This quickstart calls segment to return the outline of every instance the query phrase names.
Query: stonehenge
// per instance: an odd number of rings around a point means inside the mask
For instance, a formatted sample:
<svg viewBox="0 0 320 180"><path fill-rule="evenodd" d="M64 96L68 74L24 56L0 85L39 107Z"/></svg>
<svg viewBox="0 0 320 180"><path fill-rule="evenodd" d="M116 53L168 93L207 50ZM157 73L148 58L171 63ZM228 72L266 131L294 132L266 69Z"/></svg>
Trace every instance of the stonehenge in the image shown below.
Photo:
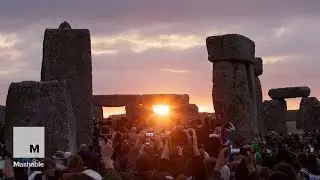
<svg viewBox="0 0 320 180"><path fill-rule="evenodd" d="M41 73L41 81L48 81L57 80L61 81L65 80L67 83L67 91L69 92L76 122L77 140L77 146L90 143L92 131L93 122L92 120L93 116L92 93L92 73L91 50L91 46L90 33L88 29L71 29L71 26L66 22L62 22L58 29L46 29L44 34L43 47L43 55Z"/></svg>
<svg viewBox="0 0 320 180"><path fill-rule="evenodd" d="M75 121L74 114L69 94L67 91L67 83L64 81L50 81L46 82L25 81L21 82L11 83L8 92L6 103L5 128L4 131L5 142L9 152L12 152L13 126L45 126L45 149L46 157L53 155L57 150L70 151L72 152L76 147L75 141L76 137Z"/></svg>
<svg viewBox="0 0 320 180"><path fill-rule="evenodd" d="M263 67L262 58L255 56L255 43L248 38L244 36L236 34L227 34L223 35L208 37L206 43L208 54L208 60L213 63L212 80L213 84L212 89L212 96L216 117L223 122L232 122L237 128L237 137L252 137L258 133L263 134L273 130L283 134L288 133L287 122L288 117L292 121L296 121L296 129L312 130L320 127L319 105L319 101L313 97L309 97L311 92L310 88L306 86L298 87L290 87L270 89L268 93L272 100L262 102L263 98L261 83L259 78L263 73ZM295 111L288 111L285 99L290 98L296 98L301 97L300 109Z"/></svg>
<svg viewBox="0 0 320 180"><path fill-rule="evenodd" d="M288 87L282 88L270 89L268 93L269 96L273 99L279 99L292 98L303 97L307 97L309 96L311 91L309 87L304 86L302 87Z"/></svg>
<svg viewBox="0 0 320 180"><path fill-rule="evenodd" d="M263 102L263 114L264 130L268 130L274 128L282 133L286 133L285 129L287 129L286 124L282 120L289 121L296 121L296 129L302 129L308 131L318 128L320 128L320 113L319 115L320 110L319 101L314 97L308 97L311 92L310 88L306 86L300 87L290 87L271 89L269 90L268 94L273 100ZM292 110L290 111L286 110L286 106L284 104L286 103L285 99L290 98L296 98L301 97L300 107L299 110ZM273 108L266 108L270 106Z"/></svg>
<svg viewBox="0 0 320 180"><path fill-rule="evenodd" d="M57 150L74 151L82 144L91 144L93 124L93 120L103 120L103 107L125 107L127 120L132 123L139 120L149 120L153 113L152 106L164 104L169 106L174 118L186 122L200 118L198 106L191 103L188 94L131 94L93 95L92 84L92 66L90 33L88 29L72 29L69 23L64 21L57 29L46 29L44 34L43 47L43 53L40 82L34 81L27 81L11 83L7 93L6 106L0 106L0 133L4 135L9 152L12 152L12 126L46 126L46 156L52 156ZM285 134L288 130L286 121L296 121L297 128L310 131L320 127L320 104L317 98L309 97L311 92L310 88L305 86L270 89L268 93L272 100L268 101L263 101L261 82L259 77L263 74L263 59L255 56L255 43L247 37L237 34L228 34L217 36L210 36L206 40L208 59L212 64L212 100L217 121L224 123L232 122L236 127L235 137L239 139L246 138L252 138L260 133L262 134L272 130ZM299 110L288 112L286 98L302 97Z"/></svg>
<svg viewBox="0 0 320 180"><path fill-rule="evenodd" d="M254 65L255 57L255 43L247 37L236 34L228 34L224 35L207 37L206 43L208 54L208 60L213 63L213 73L212 80L213 84L212 93L213 104L216 115L225 122L232 122L237 127L236 134L238 138L247 138L252 137L258 134L257 121L256 95Z"/></svg>

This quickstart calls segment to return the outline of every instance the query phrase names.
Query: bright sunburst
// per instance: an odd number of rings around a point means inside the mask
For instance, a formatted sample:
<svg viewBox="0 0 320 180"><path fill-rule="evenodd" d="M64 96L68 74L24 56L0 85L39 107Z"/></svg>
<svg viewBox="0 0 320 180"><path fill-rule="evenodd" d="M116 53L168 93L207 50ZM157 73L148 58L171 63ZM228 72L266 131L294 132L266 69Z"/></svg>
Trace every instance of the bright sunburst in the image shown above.
<svg viewBox="0 0 320 180"><path fill-rule="evenodd" d="M162 116L166 116L168 115L170 110L169 105L153 105L153 112L157 114L158 115Z"/></svg>

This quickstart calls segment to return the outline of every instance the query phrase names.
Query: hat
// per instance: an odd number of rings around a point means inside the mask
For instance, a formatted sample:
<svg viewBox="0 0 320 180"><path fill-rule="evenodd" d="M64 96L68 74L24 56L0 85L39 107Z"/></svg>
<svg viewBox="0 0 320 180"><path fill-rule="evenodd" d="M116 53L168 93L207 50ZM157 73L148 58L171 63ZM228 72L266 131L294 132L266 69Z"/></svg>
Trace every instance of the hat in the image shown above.
<svg viewBox="0 0 320 180"><path fill-rule="evenodd" d="M56 152L54 156L52 156L53 159L60 160L66 159L64 152L59 150L59 151Z"/></svg>

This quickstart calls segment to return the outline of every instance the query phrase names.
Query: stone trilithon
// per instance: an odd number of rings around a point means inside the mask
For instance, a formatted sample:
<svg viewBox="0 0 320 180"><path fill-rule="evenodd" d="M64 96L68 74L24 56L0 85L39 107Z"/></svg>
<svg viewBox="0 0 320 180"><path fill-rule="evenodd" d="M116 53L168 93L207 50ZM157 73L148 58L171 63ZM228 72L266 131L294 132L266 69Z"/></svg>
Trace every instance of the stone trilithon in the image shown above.
<svg viewBox="0 0 320 180"><path fill-rule="evenodd" d="M219 118L225 123L232 122L236 127L236 138L248 138L252 137L258 133L257 122L256 94L254 69L255 53L255 45L253 41L244 36L236 34L228 34L226 35L208 37L206 40L206 44L209 57L208 58L213 64L213 73L212 80L213 84L212 93L213 103L216 115Z"/></svg>

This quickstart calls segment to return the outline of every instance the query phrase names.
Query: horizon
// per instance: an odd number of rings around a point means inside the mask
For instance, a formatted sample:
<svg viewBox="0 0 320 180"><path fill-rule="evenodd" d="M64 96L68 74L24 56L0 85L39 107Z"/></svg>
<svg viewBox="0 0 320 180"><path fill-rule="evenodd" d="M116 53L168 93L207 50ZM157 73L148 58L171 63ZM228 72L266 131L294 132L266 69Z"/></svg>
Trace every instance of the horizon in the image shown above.
<svg viewBox="0 0 320 180"><path fill-rule="evenodd" d="M317 82L319 77L318 44L320 40L318 33L320 29L320 1L312 0L306 2L295 0L280 0L275 3L267 2L254 3L250 0L239 2L211 0L198 0L196 4L192 0L162 1L128 0L119 2L115 1L110 2L98 0L93 3L83 0L45 2L38 0L23 2L15 0L3 1L0 11L0 60L1 65L0 74L0 104L5 106L7 93L10 83L28 80L40 80L43 36L46 28L58 28L63 21L67 21L73 29L89 29L91 34L91 47L93 70L93 94L154 94L158 93L183 94L189 94L191 103L196 104L202 111L213 112L211 92L212 88L212 63L207 60L208 56L205 44L205 37L210 36L232 33L240 34L248 37L256 43L256 57L262 57L264 65L264 71L260 78L263 90L263 100L270 100L268 89L295 86L307 86L311 88L311 96L318 97L320 93L320 86ZM301 98L287 99L288 109L298 109ZM104 108L104 115L121 112L121 108Z"/></svg>

